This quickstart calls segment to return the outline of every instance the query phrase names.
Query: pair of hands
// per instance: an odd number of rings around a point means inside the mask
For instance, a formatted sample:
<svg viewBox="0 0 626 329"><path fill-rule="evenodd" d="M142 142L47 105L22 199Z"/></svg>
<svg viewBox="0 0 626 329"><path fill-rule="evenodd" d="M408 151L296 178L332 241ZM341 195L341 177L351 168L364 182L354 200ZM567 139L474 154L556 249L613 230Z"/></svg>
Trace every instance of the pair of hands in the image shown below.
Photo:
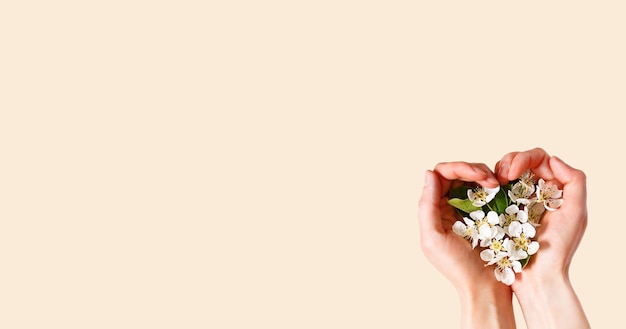
<svg viewBox="0 0 626 329"><path fill-rule="evenodd" d="M425 256L456 288L461 298L462 312L470 312L466 315L462 314L464 327L473 327L472 323L485 320L475 319L480 313L475 311L477 301L485 302L498 311L500 322L497 327L515 328L514 321L512 326L507 326L513 316L511 304L512 293L516 294L528 325L544 328L558 327L563 328L588 328L588 323L569 280L569 266L587 227L586 186L586 177L583 172L568 165L560 159L549 155L541 147L523 152L511 152L498 161L493 172L486 164L462 162L447 162L437 164L433 171L426 171L424 187L419 204L419 219L421 246ZM518 178L528 169L539 177L563 190L563 203L558 210L546 212L537 231L536 240L540 245L540 249L521 273L516 274L516 281L509 287L495 280L492 267L486 267L480 258L478 249L472 249L471 245L452 231L452 226L457 219L455 210L447 203L447 194L457 181L473 182L492 188ZM573 308L579 313L579 317L569 319L570 323L565 324L559 316L550 312L566 312L561 316L570 316ZM562 302L561 306L552 305L555 301Z"/></svg>

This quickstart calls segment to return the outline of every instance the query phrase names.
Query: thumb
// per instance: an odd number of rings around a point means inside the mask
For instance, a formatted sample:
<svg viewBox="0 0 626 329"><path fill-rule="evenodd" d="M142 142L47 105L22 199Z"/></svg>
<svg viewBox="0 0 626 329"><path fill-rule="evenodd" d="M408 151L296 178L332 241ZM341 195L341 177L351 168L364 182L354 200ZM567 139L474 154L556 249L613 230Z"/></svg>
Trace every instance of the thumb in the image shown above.
<svg viewBox="0 0 626 329"><path fill-rule="evenodd" d="M437 232L443 232L443 228L441 219L441 215L439 205L441 201L440 190L441 192L441 185L437 176L434 172L427 170L425 174L424 185L419 203L418 215L419 225L422 232L436 231Z"/></svg>
<svg viewBox="0 0 626 329"><path fill-rule="evenodd" d="M568 203L579 206L586 205L586 176L583 172L568 165L559 158L553 155L550 159L550 166L556 179L563 184L563 197L566 201Z"/></svg>

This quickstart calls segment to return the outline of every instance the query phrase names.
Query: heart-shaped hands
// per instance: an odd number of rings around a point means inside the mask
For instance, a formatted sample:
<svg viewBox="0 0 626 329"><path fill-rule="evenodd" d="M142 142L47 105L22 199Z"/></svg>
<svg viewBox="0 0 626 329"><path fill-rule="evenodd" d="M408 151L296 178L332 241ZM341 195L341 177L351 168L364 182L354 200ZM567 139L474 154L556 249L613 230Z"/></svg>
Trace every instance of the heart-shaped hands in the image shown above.
<svg viewBox="0 0 626 329"><path fill-rule="evenodd" d="M494 265L496 269L489 274L516 290L531 276L553 275L555 271L566 271L585 230L587 220L585 175L582 171L572 168L556 157L550 156L541 148L506 154L496 165L493 172L484 164L461 162L438 163L434 170L426 173L424 191L420 200L419 213L422 249L429 260L457 286L466 284L485 272L485 264ZM484 249L480 253L467 243L465 247L457 245L458 234ZM519 272L534 253L532 266L527 266L516 281L514 272Z"/></svg>
<svg viewBox="0 0 626 329"><path fill-rule="evenodd" d="M586 190L586 176L582 171L572 168L557 157L549 156L543 149L537 148L523 152L513 152L506 155L497 163L493 171L483 164L460 162L438 163L433 171L426 171L424 188L419 204L419 220L421 245L424 254L434 266L452 282L459 292L463 327L500 328L516 328L512 302L512 293L518 299L528 328L591 328L569 279L569 267L575 252L583 236L587 223ZM522 233L528 232L518 214L523 211L529 216L526 220L536 231L526 249L519 248L529 254L535 252L527 266L519 273L514 275L511 285L502 284L493 278L499 268L510 268L514 273L518 265L506 266L498 263L511 258L502 257L488 267L483 259L496 260L496 250L502 250L492 241L502 233L491 229L497 225L505 230L498 214L498 221L488 212L501 210L504 204L498 204L505 196L507 203L514 202L519 210L504 210L504 217L514 217L508 227L509 239L521 229ZM476 229L476 222L485 221L484 228L476 230L476 245L493 235L489 247L475 248L455 232L464 233L456 223L459 219L460 204L480 208L484 215L477 213L470 215L475 210L468 208L467 217L471 219ZM542 215L539 226L534 225L533 213L529 207L531 199ZM522 184L532 173L535 180L534 195L526 196L532 184ZM510 276L504 270L500 276L501 282L510 283ZM533 239L542 247L537 252ZM513 220L521 223L511 228ZM509 251L517 247L516 241L515 246L509 245ZM460 202L453 207L450 203ZM469 185L471 193L466 193ZM463 219L462 224L468 226Z"/></svg>

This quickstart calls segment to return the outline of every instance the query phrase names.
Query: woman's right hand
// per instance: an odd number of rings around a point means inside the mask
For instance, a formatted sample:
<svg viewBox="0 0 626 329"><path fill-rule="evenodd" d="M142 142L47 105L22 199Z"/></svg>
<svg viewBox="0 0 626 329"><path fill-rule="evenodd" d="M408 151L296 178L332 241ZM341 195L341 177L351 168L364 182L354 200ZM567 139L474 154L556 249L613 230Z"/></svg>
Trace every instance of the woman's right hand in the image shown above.
<svg viewBox="0 0 626 329"><path fill-rule="evenodd" d="M503 184L520 177L528 168L539 178L543 178L547 183L556 185L562 192L563 203L557 210L545 212L536 233L536 240L540 246L538 251L531 259L529 263L517 276L515 281L511 287L519 301L529 328L589 328L589 324L569 279L569 267L586 229L587 223L586 184L586 175L581 171L570 166L555 156L551 156L540 147L523 152L513 152L506 155L496 164L495 173L499 181Z"/></svg>

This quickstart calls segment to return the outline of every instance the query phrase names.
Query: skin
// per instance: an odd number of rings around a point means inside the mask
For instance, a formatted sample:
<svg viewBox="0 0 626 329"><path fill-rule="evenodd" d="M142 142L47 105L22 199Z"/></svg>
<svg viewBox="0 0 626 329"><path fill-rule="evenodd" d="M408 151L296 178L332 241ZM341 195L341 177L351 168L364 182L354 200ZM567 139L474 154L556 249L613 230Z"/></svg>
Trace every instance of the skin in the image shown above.
<svg viewBox="0 0 626 329"><path fill-rule="evenodd" d="M586 177L583 172L568 165L560 159L550 155L541 148L536 148L525 152L513 152L504 156L495 166L496 177L503 184L518 177L527 169L531 169L535 174L563 190L563 205L555 212L546 212L537 231L537 240L541 246L539 251L524 270L516 276L516 280L511 287L519 302L528 328L560 328L585 329L591 327L569 278L569 270L571 262L584 234L587 225L586 186Z"/></svg>
<svg viewBox="0 0 626 329"><path fill-rule="evenodd" d="M488 187L493 187L500 185L491 171L486 165L461 162L439 163L433 171L427 171L425 175L425 184L419 204L419 221L421 236L421 246L424 254L434 266L448 278L455 287L459 295L461 306L461 328L516 328L512 304L512 293L511 288L496 281L491 267L485 267L484 262L480 259L478 247L473 250L468 242L452 231L452 225L456 220L454 210L447 203L446 195L455 182L459 180L478 183Z"/></svg>
<svg viewBox="0 0 626 329"><path fill-rule="evenodd" d="M587 223L586 192L586 178L583 172L571 167L558 158L547 154L543 149L538 148L522 152L513 152L506 155L497 163L493 173L485 164L460 162L437 163L433 171L425 172L425 182L419 205L420 242L424 256L456 287L461 305L461 328L516 328L512 304L512 294L517 295L528 329L573 328L591 328L569 278L569 268L575 252L583 236ZM537 231L537 240L541 247L521 273L516 274L516 281L509 287L495 280L492 267L485 267L479 256L479 247L473 250L467 240L460 237L452 231L452 225L457 220L454 209L447 204L447 192L461 181L478 183L482 186L492 188L518 178L526 169L531 169L535 175L563 190L563 205L555 212L546 212Z"/></svg>

